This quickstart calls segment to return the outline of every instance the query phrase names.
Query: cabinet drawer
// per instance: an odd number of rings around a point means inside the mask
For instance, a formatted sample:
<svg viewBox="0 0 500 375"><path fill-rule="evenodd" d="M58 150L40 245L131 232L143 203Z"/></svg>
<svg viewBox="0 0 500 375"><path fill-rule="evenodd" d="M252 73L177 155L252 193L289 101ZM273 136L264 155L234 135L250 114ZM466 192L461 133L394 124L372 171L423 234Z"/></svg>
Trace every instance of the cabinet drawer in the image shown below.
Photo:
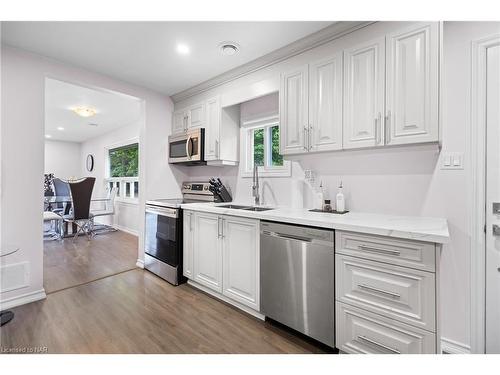
<svg viewBox="0 0 500 375"><path fill-rule="evenodd" d="M385 318L342 303L336 302L336 347L340 350L347 353L386 354L432 354L436 352L436 338L435 334L401 323L392 321L391 319Z"/></svg>
<svg viewBox="0 0 500 375"><path fill-rule="evenodd" d="M433 273L390 265L336 254L336 297L338 301L354 305L417 327L431 331L435 331L435 277Z"/></svg>
<svg viewBox="0 0 500 375"><path fill-rule="evenodd" d="M381 236L361 234L352 232L336 231L336 252L343 254L370 259L392 264L435 272L435 244L426 242L398 239Z"/></svg>

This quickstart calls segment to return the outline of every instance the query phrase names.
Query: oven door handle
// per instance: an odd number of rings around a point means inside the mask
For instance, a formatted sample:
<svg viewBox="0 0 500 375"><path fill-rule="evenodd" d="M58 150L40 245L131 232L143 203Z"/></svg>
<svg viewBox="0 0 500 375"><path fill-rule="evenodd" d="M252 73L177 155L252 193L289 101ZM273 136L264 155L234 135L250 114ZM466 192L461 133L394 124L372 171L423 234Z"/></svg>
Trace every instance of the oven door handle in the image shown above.
<svg viewBox="0 0 500 375"><path fill-rule="evenodd" d="M177 218L178 216L177 210L163 210L165 209L147 207L146 209L146 213L156 214L162 216L170 217L173 218Z"/></svg>

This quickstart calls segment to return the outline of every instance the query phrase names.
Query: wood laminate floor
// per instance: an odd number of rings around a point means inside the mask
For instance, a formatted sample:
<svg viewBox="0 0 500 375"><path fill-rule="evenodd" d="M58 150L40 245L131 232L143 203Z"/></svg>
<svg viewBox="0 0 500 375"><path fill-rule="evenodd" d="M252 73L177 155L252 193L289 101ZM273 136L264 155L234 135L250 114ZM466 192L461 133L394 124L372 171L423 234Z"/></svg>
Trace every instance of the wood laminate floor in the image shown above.
<svg viewBox="0 0 500 375"><path fill-rule="evenodd" d="M47 299L12 309L16 314L14 320L0 329L1 352L24 347L46 347L49 353L322 353L323 348L292 334L288 331L252 317L203 293L186 284L175 287L147 271L136 269L49 294Z"/></svg>
<svg viewBox="0 0 500 375"><path fill-rule="evenodd" d="M68 238L61 241L44 241L44 286L46 293L49 293L82 284L132 269L136 267L138 243L137 237L122 231L96 235L90 242L83 235L73 242L72 238Z"/></svg>

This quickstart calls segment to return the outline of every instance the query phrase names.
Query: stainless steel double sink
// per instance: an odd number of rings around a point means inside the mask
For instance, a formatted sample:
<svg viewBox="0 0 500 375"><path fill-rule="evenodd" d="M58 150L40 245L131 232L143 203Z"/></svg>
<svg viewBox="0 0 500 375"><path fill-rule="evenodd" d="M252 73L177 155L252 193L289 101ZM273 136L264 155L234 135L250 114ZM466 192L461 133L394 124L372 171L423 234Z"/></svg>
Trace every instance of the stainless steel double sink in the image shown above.
<svg viewBox="0 0 500 375"><path fill-rule="evenodd" d="M258 212L263 211L273 210L273 208L262 207L254 206L234 205L232 204L226 204L228 205L224 205L216 206L222 208L238 209L250 211L254 211Z"/></svg>

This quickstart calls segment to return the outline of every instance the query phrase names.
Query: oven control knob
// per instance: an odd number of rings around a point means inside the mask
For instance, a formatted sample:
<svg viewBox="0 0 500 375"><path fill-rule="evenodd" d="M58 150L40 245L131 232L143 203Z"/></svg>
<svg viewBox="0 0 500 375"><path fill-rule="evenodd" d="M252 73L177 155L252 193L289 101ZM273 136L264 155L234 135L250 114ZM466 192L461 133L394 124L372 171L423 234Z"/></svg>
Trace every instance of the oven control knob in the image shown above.
<svg viewBox="0 0 500 375"><path fill-rule="evenodd" d="M208 190L210 188L208 186L204 186L204 190Z"/></svg>
<svg viewBox="0 0 500 375"><path fill-rule="evenodd" d="M191 189L190 188L190 185L184 185L184 187L183 188L187 190Z"/></svg>

